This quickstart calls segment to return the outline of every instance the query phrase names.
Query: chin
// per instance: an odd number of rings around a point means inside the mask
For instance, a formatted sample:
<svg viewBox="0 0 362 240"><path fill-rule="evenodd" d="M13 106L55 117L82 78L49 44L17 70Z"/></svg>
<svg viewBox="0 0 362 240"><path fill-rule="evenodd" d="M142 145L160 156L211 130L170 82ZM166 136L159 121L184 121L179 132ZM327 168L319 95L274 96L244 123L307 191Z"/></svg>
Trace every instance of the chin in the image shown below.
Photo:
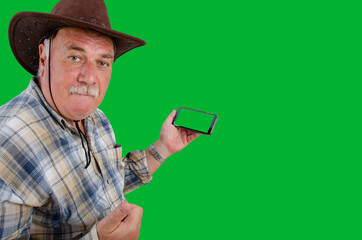
<svg viewBox="0 0 362 240"><path fill-rule="evenodd" d="M80 120L85 118L92 114L96 109L97 108L81 108L78 106L79 107L75 107L71 112L73 113L71 115L75 117L76 119Z"/></svg>

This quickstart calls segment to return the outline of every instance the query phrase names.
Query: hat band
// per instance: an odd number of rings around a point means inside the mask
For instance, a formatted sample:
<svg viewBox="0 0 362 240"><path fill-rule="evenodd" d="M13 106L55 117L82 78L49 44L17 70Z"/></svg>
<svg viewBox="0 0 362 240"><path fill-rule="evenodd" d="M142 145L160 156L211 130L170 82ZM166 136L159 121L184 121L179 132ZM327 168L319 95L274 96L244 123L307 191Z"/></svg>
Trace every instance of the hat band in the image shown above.
<svg viewBox="0 0 362 240"><path fill-rule="evenodd" d="M96 18L87 16L80 16L76 17L72 17L78 19L82 21L94 24L96 24L103 27L107 27L105 23L103 22L102 22Z"/></svg>

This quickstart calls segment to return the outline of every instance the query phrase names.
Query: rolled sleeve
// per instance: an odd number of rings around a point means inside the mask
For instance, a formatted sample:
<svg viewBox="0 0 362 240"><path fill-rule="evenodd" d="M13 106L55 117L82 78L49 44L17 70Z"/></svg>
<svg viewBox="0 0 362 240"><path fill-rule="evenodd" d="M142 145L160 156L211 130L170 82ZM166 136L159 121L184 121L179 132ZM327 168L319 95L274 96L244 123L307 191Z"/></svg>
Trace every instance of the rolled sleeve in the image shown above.
<svg viewBox="0 0 362 240"><path fill-rule="evenodd" d="M125 180L124 193L128 193L132 191L145 184L147 184L152 180L152 176L148 168L147 160L145 151L143 150L138 150L133 152L129 152L123 160L126 165L125 168Z"/></svg>

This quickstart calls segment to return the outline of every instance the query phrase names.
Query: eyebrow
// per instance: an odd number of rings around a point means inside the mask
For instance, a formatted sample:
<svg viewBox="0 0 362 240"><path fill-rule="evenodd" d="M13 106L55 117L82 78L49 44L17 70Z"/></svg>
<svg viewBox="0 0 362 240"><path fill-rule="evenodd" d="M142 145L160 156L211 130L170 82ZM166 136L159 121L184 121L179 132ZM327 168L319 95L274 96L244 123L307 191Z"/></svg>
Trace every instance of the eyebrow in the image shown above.
<svg viewBox="0 0 362 240"><path fill-rule="evenodd" d="M109 54L103 54L102 57L105 58L109 58L114 59L114 56L113 56Z"/></svg>
<svg viewBox="0 0 362 240"><path fill-rule="evenodd" d="M67 50L74 50L82 52L85 52L85 49L77 46L72 46L74 45L67 47ZM110 54L102 54L102 56L101 54L102 58L109 58L114 59L114 56Z"/></svg>

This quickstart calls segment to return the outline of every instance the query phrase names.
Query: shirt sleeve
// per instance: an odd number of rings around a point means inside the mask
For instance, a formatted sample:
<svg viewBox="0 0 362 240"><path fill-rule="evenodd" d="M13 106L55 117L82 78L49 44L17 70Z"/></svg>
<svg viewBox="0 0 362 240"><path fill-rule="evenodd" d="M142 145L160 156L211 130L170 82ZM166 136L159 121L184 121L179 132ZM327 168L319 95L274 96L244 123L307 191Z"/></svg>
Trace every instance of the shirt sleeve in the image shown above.
<svg viewBox="0 0 362 240"><path fill-rule="evenodd" d="M30 231L32 211L33 211L32 207L25 205L21 199L0 179L0 239L30 239Z"/></svg>
<svg viewBox="0 0 362 240"><path fill-rule="evenodd" d="M145 184L147 184L152 180L152 176L148 168L147 160L146 158L146 154L144 150L138 150L133 152L129 152L123 160L125 164L125 173L124 188L124 192L125 194L130 192Z"/></svg>

